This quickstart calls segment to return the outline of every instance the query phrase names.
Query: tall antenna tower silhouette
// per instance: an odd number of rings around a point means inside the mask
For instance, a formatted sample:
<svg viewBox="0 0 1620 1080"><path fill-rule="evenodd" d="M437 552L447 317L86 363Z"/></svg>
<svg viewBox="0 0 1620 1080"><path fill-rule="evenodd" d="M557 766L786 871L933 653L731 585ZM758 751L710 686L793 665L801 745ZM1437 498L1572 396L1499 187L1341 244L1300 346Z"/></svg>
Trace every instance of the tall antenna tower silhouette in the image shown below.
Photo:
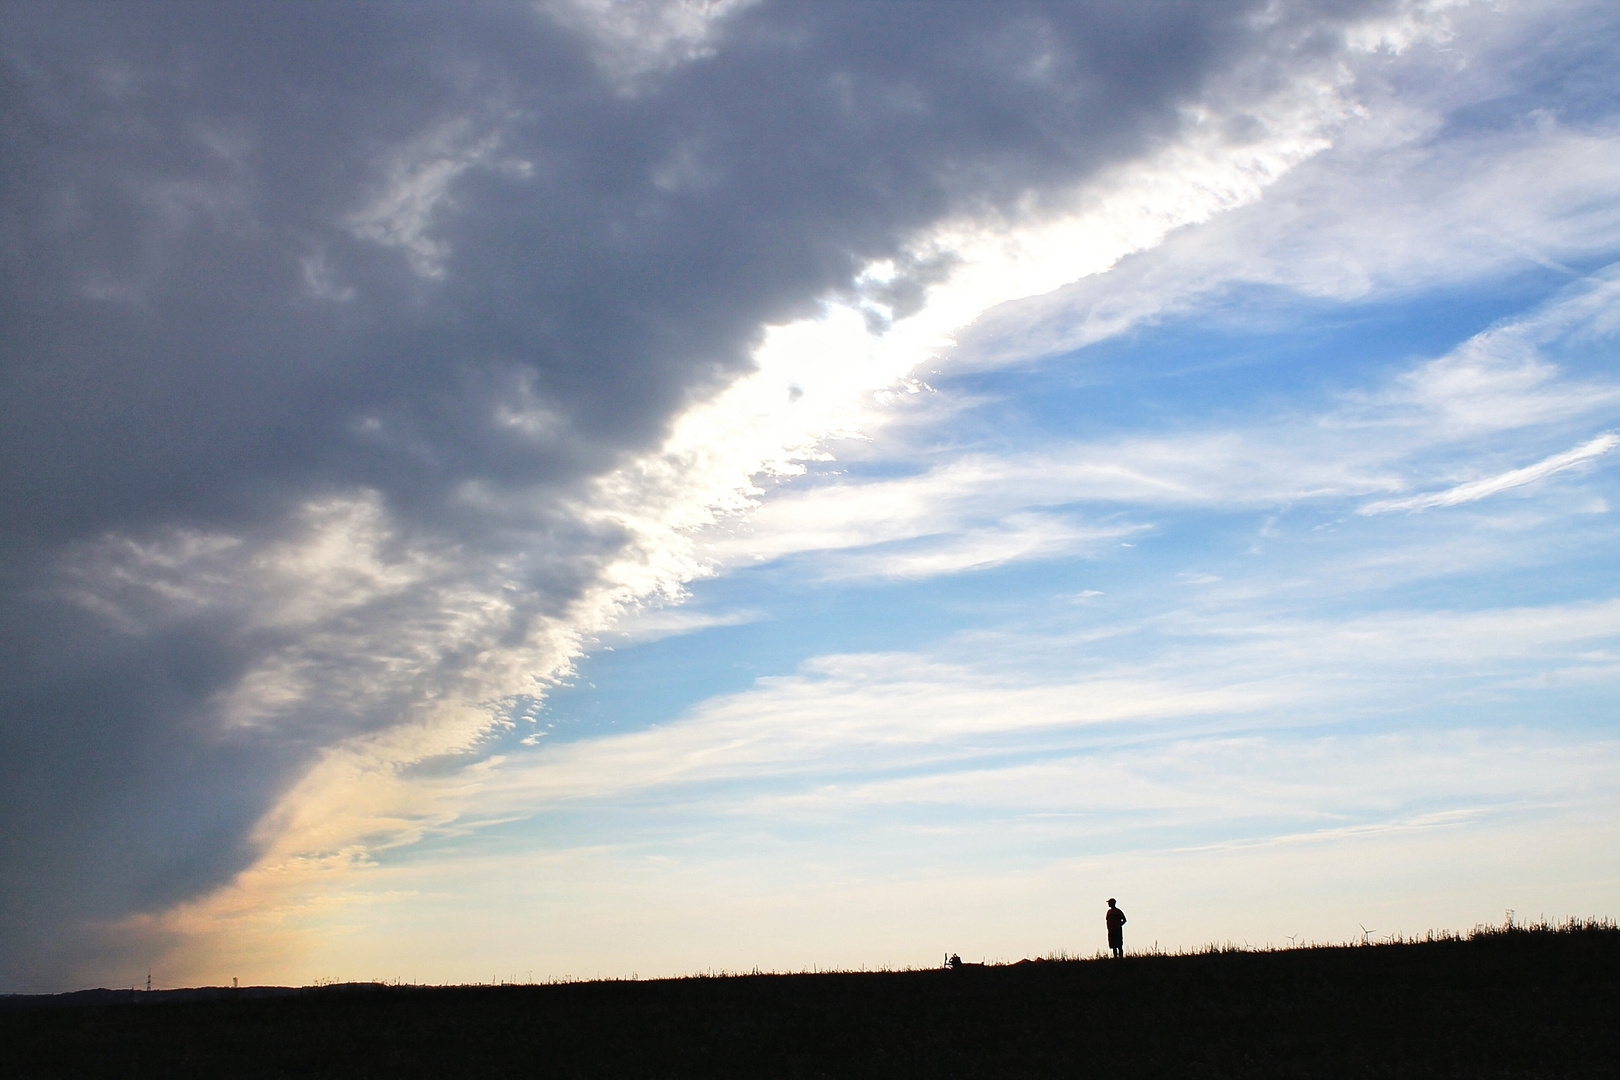
<svg viewBox="0 0 1620 1080"><path fill-rule="evenodd" d="M150 968L148 974L146 978L146 991L149 992L151 991L151 977L152 979Z"/></svg>

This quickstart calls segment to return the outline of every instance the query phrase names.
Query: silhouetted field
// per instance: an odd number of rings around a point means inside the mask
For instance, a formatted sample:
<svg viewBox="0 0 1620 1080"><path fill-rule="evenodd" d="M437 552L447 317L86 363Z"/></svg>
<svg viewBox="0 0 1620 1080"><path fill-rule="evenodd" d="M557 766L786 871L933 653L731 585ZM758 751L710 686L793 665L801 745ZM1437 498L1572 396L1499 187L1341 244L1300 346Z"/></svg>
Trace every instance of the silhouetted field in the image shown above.
<svg viewBox="0 0 1620 1080"><path fill-rule="evenodd" d="M865 1077L1468 1077L1620 1077L1620 930L1607 923L1478 932L1468 938L1384 945L1034 963L948 971L746 976L528 986L437 988L348 986L264 995L245 990L145 996L124 991L87 1005L85 995L12 1000L0 1007L0 1074L9 1077Z"/></svg>

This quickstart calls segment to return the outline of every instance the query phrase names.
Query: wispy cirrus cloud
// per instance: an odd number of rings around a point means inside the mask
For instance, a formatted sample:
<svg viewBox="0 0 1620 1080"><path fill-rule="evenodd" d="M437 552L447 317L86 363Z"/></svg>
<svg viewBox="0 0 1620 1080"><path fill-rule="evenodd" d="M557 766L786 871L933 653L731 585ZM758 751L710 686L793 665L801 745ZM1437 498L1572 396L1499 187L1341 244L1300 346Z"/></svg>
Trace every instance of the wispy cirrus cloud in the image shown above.
<svg viewBox="0 0 1620 1080"><path fill-rule="evenodd" d="M1144 525L1124 523L1086 525L1051 514L1024 512L1010 515L994 524L972 527L946 536L926 536L843 554L831 563L826 573L830 579L875 577L919 579L999 567L1009 563L1063 557L1081 557L1148 530Z"/></svg>
<svg viewBox="0 0 1620 1080"><path fill-rule="evenodd" d="M1404 511L1415 512L1477 501L1506 491L1532 484L1555 474L1598 459L1620 444L1620 436L1607 433L1561 454L1553 455L1532 465L1461 484L1440 492L1370 503L1357 510L1364 515Z"/></svg>
<svg viewBox="0 0 1620 1080"><path fill-rule="evenodd" d="M1457 694L1487 695L1522 682L1529 671L1562 667L1572 651L1600 653L1620 640L1620 599L1593 602L1467 611L1391 610L1336 620L1263 613L1253 603L1227 600L1219 613L1171 610L1110 627L1091 624L1046 637L1012 629L990 634L964 634L927 653L874 653L816 657L794 674L761 679L749 690L706 701L676 721L638 731L557 743L542 758L508 764L484 780L491 802L509 811L665 788L683 790L717 782L757 787L783 774L816 779L975 768L972 762L1083 747L1119 746L1223 729L1296 731L1324 725L1324 718L1401 699L1419 684L1443 678ZM1152 644L1125 660L1105 647L1113 637L1145 634ZM1596 677L1615 677L1606 653L1588 665ZM1360 677L1368 669L1385 673L1376 683Z"/></svg>
<svg viewBox="0 0 1620 1080"><path fill-rule="evenodd" d="M825 570L836 577L902 571L905 547L943 553L933 573L954 572L1084 549L1045 542L1001 522L1071 520L1100 540L1152 528L1153 513L1186 508L1254 509L1270 506L1341 506L1364 515L1456 505L1529 484L1596 460L1620 443L1620 437L1607 433L1542 461L1430 494L1381 499L1352 508L1349 500L1410 488L1440 469L1479 468L1476 459L1499 460L1504 437L1537 442L1615 414L1620 386L1596 371L1565 371L1557 357L1615 339L1610 317L1620 278L1607 266L1561 290L1533 311L1483 330L1441 356L1377 375L1373 385L1349 388L1326 400L1169 435L1136 433L1088 443L1050 434L997 453L940 439L925 410L918 425L879 426L862 457L887 455L906 469L900 476L828 470L803 484L775 489L754 509L703 534L702 554L724 565L775 559L799 552L844 553ZM953 414L932 423L960 429L964 418ZM967 554L980 546L987 554L980 560Z"/></svg>

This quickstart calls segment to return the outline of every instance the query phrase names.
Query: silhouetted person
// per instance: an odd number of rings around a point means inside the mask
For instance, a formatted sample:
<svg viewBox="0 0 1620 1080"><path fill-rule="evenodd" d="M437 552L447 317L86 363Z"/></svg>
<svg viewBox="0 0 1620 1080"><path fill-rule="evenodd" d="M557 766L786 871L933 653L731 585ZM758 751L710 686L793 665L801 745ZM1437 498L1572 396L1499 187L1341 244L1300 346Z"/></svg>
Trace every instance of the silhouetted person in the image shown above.
<svg viewBox="0 0 1620 1080"><path fill-rule="evenodd" d="M1127 920L1123 911L1116 906L1115 898L1108 898L1108 909L1105 916L1108 944L1114 958L1123 958L1123 927Z"/></svg>

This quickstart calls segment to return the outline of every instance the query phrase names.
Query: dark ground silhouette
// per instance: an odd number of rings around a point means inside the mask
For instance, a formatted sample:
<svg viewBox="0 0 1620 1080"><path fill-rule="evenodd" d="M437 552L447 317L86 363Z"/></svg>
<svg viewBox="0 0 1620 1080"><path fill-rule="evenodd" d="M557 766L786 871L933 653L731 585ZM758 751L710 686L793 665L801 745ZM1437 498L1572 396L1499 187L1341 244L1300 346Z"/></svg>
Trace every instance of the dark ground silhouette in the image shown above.
<svg viewBox="0 0 1620 1080"><path fill-rule="evenodd" d="M7 1077L650 1077L1176 1077L1620 1077L1620 930L1611 924L1489 932L1464 940L1265 952L1218 951L1190 956L1129 956L1124 962L1056 961L971 969L859 974L773 975L512 987L410 988L355 986L299 991L216 990L146 995L109 991L44 999L0 999L0 1075Z"/></svg>

